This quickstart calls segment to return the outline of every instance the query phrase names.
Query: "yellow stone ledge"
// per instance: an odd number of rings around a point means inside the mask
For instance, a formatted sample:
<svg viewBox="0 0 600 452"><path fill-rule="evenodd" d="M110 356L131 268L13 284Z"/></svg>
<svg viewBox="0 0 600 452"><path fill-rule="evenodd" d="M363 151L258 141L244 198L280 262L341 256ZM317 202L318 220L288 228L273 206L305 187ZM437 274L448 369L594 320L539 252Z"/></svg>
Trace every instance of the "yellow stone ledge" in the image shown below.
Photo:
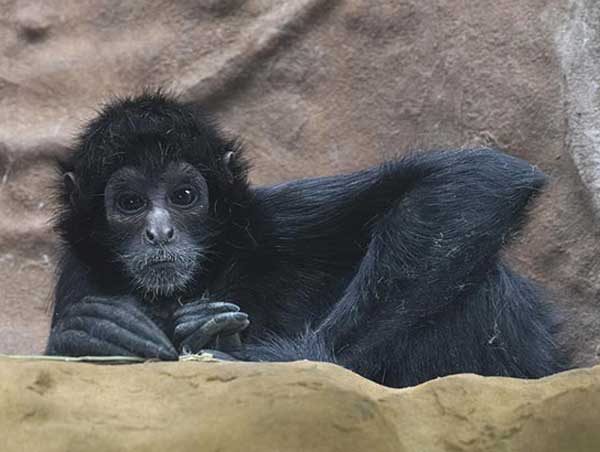
<svg viewBox="0 0 600 452"><path fill-rule="evenodd" d="M162 362L115 365L0 357L0 452L98 452L129 451L157 452L294 451L395 451L478 451L541 452L600 451L600 367L571 371L537 381L460 375L438 379L416 387L398 390L377 385L335 365L303 361L292 363L230 363L207 360L170 363Z"/></svg>

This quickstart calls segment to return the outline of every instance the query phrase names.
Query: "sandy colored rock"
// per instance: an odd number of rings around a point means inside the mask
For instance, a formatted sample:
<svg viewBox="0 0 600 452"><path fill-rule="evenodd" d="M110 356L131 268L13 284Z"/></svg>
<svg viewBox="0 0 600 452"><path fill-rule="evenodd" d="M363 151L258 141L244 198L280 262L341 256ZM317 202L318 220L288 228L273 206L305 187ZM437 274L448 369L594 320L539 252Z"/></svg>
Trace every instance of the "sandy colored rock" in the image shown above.
<svg viewBox="0 0 600 452"><path fill-rule="evenodd" d="M52 291L55 237L48 226L52 211L48 203L52 159L62 154L81 124L94 114L94 108L109 96L138 92L142 86L164 86L207 105L231 131L242 136L255 165L250 178L260 184L300 177L329 174L360 168L415 148L461 147L487 143L538 164L552 179L519 246L509 253L520 269L549 287L568 315L564 340L574 351L576 365L600 363L600 227L592 206L600 206L600 166L598 152L599 13L596 0L517 0L457 2L342 0L194 0L139 2L72 0L24 1L0 0L0 303L0 353L29 353L43 350L49 319L47 306Z"/></svg>
<svg viewBox="0 0 600 452"><path fill-rule="evenodd" d="M53 452L92 450L96 452L136 451L151 452L169 451L329 451L426 451L597 452L600 448L600 368L573 371L537 381L462 375L443 378L412 388L397 390L382 387L334 365L309 362L282 364L218 363L152 363L114 366L74 363L26 362L0 359L0 449L4 452L30 451Z"/></svg>

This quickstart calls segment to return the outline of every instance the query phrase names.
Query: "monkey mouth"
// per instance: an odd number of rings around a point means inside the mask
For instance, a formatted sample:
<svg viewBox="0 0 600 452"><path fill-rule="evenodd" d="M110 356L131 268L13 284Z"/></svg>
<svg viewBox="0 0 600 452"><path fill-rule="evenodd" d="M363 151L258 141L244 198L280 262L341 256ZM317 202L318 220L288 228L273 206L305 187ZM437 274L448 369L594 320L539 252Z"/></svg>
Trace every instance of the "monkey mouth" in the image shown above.
<svg viewBox="0 0 600 452"><path fill-rule="evenodd" d="M158 262L149 263L145 268L144 266L144 271L160 271L167 272L172 269L175 270L174 268L175 266L174 262L164 261L156 261Z"/></svg>
<svg viewBox="0 0 600 452"><path fill-rule="evenodd" d="M159 256L146 258L140 269L142 274L158 281L173 282L187 272L184 263L174 255L163 255Z"/></svg>
<svg viewBox="0 0 600 452"><path fill-rule="evenodd" d="M163 257L151 259L148 259L148 261L145 267L157 267L174 265L176 262L176 258L173 256L169 256L167 257Z"/></svg>
<svg viewBox="0 0 600 452"><path fill-rule="evenodd" d="M189 264L189 262L183 262L187 260L177 253L172 251L165 250L161 250L161 252L154 254L147 254L141 257L138 262L139 269L143 271L148 268L164 267L175 266L186 263Z"/></svg>

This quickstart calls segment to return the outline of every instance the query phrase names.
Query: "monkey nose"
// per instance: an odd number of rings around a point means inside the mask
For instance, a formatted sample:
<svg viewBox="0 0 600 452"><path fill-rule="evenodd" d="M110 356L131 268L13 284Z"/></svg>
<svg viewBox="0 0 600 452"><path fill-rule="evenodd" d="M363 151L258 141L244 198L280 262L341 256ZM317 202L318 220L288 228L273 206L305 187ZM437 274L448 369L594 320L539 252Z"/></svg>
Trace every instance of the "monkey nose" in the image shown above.
<svg viewBox="0 0 600 452"><path fill-rule="evenodd" d="M175 235L173 227L169 226L163 227L157 227L155 228L151 227L145 229L144 238L148 243L155 245L161 245L169 243L173 240Z"/></svg>
<svg viewBox="0 0 600 452"><path fill-rule="evenodd" d="M154 207L148 214L144 232L143 235L143 240L152 245L164 245L174 240L175 236L175 231L168 212L164 208Z"/></svg>

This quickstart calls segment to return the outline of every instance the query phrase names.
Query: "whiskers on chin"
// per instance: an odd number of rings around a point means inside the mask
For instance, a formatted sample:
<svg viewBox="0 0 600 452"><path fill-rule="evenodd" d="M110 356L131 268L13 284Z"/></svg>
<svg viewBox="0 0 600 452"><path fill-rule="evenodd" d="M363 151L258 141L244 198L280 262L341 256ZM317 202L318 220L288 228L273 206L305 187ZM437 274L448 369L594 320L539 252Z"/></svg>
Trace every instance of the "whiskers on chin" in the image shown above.
<svg viewBox="0 0 600 452"><path fill-rule="evenodd" d="M119 258L124 264L133 284L138 291L143 293L146 298L152 299L162 296L171 296L178 292L185 291L193 281L194 274L202 268L202 264L210 260L210 253L205 249L197 247L188 247L184 249L177 249L173 250L162 247L151 251L137 254L119 254Z"/></svg>

